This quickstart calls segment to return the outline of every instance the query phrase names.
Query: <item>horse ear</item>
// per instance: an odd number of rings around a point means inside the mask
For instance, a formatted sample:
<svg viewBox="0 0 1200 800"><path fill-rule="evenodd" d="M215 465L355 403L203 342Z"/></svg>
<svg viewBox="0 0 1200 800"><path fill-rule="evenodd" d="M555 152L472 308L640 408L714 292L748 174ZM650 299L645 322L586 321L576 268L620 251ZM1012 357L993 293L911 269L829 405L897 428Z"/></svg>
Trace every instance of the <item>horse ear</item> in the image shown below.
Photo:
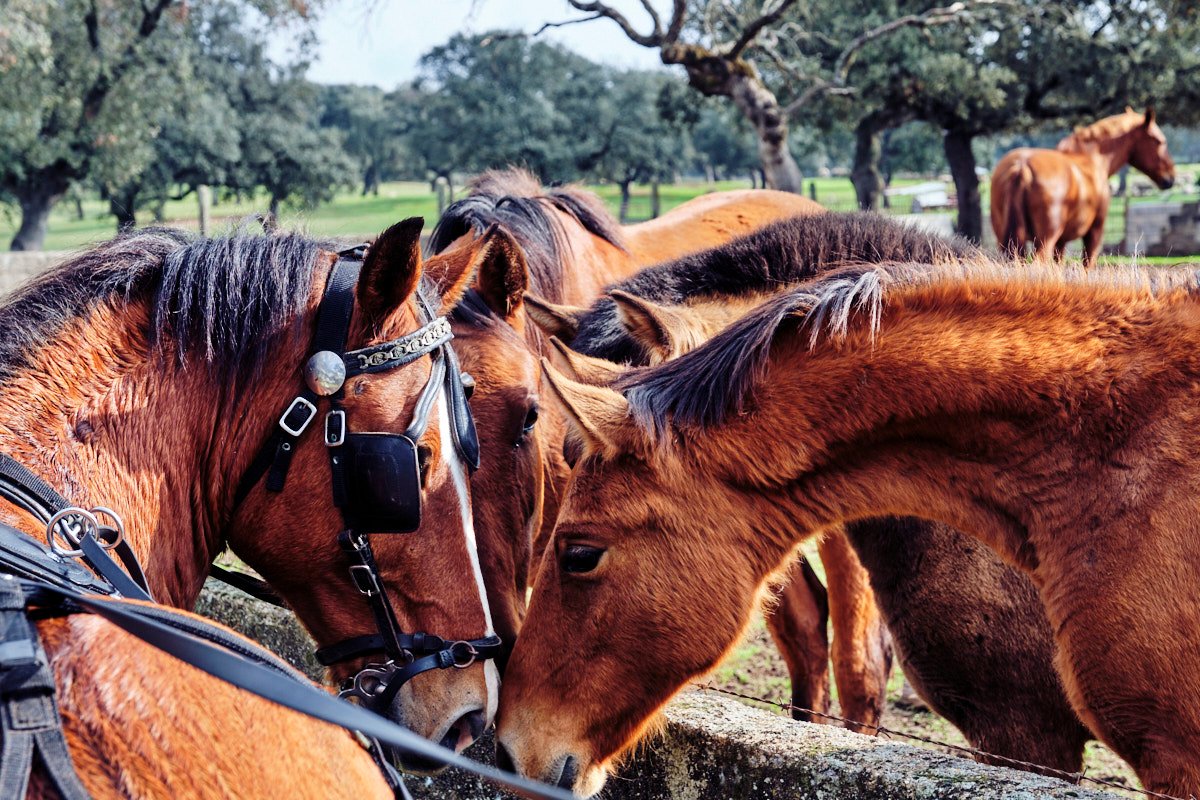
<svg viewBox="0 0 1200 800"><path fill-rule="evenodd" d="M571 380L556 370L547 359L542 358L542 368L552 392L574 423L589 451L601 453L607 458L635 449L639 440L639 430L631 418L629 405L624 396L610 388L589 385Z"/></svg>
<svg viewBox="0 0 1200 800"><path fill-rule="evenodd" d="M619 365L607 360L578 353L572 350L556 337L550 336L551 345L550 360L553 366L568 377L579 382L594 386L609 386L626 370Z"/></svg>
<svg viewBox="0 0 1200 800"><path fill-rule="evenodd" d="M589 310L585 307L576 307L551 303L529 292L524 292L524 298L527 315L546 333L557 337L565 342L570 343L576 336L580 322Z"/></svg>
<svg viewBox="0 0 1200 800"><path fill-rule="evenodd" d="M523 304L523 297L528 285L529 276L527 263L522 249L509 234L494 225L485 235L491 242L491 248L487 258L481 263L476 282L476 288L486 304L502 319L512 322Z"/></svg>
<svg viewBox="0 0 1200 800"><path fill-rule="evenodd" d="M491 235L493 231L489 229L485 233L457 246L430 257L425 265L425 271L439 291L441 298L439 314L447 314L459 303L478 273L481 267L490 257L494 246L494 241Z"/></svg>
<svg viewBox="0 0 1200 800"><path fill-rule="evenodd" d="M1154 106L1148 106L1145 115L1144 127L1148 128L1156 121L1156 112Z"/></svg>
<svg viewBox="0 0 1200 800"><path fill-rule="evenodd" d="M628 334L648 351L654 364L679 355L678 349L681 345L686 346L691 330L686 320L670 308L619 290L614 290L609 294L616 305L619 322Z"/></svg>
<svg viewBox="0 0 1200 800"><path fill-rule="evenodd" d="M361 270L356 292L356 299L359 310L370 329L377 329L416 289L422 273L420 237L424 224L423 217L413 217L394 224L378 236L369 248Z"/></svg>

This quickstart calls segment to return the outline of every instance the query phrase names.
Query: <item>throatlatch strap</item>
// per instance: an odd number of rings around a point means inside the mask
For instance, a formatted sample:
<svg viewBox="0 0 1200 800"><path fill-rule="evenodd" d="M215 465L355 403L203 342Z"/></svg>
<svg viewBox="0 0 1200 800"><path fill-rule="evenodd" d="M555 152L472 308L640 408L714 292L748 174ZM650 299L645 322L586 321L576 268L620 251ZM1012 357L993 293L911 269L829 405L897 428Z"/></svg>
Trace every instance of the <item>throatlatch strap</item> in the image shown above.
<svg viewBox="0 0 1200 800"><path fill-rule="evenodd" d="M0 629L4 633L0 645L0 703L3 707L0 723L3 727L3 741L0 747L0 798L22 798L26 796L35 755L39 756L44 769L60 796L66 800L87 800L90 796L79 780L69 754L55 697L55 684L45 655L36 636L36 630L26 617L26 599L21 585L11 576L0 576Z"/></svg>

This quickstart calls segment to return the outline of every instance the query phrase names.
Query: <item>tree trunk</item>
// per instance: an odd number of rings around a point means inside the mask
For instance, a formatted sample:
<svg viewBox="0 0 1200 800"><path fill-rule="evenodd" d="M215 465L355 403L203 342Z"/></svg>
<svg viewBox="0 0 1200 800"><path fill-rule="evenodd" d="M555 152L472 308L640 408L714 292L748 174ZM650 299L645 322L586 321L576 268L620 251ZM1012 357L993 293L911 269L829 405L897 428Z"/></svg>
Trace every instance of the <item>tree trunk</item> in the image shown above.
<svg viewBox="0 0 1200 800"><path fill-rule="evenodd" d="M860 209L871 211L879 209L885 183L879 166L882 156L882 141L881 132L874 120L868 117L859 122L855 130L856 142L851 180L854 186Z"/></svg>
<svg viewBox="0 0 1200 800"><path fill-rule="evenodd" d="M116 196L110 196L109 203L110 212L116 219L116 229L119 234L136 226L136 221L133 202L129 202L133 199L133 193L123 193Z"/></svg>
<svg viewBox="0 0 1200 800"><path fill-rule="evenodd" d="M378 196L378 171L375 164L371 163L366 169L363 176L363 187L361 192L361 196L366 196L372 193Z"/></svg>
<svg viewBox="0 0 1200 800"><path fill-rule="evenodd" d="M631 200L630 183L629 179L619 182L620 193L621 197L618 216L620 223L625 224L627 220Z"/></svg>
<svg viewBox="0 0 1200 800"><path fill-rule="evenodd" d="M272 194L269 205L268 215L271 221L272 226L276 225L278 222L281 201L276 195Z"/></svg>
<svg viewBox="0 0 1200 800"><path fill-rule="evenodd" d="M40 176L31 176L30 180L13 190L21 209L21 224L9 247L14 251L42 250L47 229L49 216L54 206L65 194L69 185L66 180L46 180Z"/></svg>
<svg viewBox="0 0 1200 800"><path fill-rule="evenodd" d="M85 213L81 197L78 193L73 199L75 208L76 221L83 221L85 218Z"/></svg>
<svg viewBox="0 0 1200 800"><path fill-rule="evenodd" d="M976 162L971 147L973 136L963 131L949 130L944 135L944 151L956 186L958 209L958 215L955 229L957 233L975 244L980 244L982 236L982 212L978 177L976 173Z"/></svg>
<svg viewBox="0 0 1200 800"><path fill-rule="evenodd" d="M656 178L652 180L651 189L651 218L657 218L661 215L660 185L660 181Z"/></svg>
<svg viewBox="0 0 1200 800"><path fill-rule="evenodd" d="M774 94L766 87L753 65L739 58L731 59L699 46L675 43L660 47L660 58L664 64L678 64L685 67L691 86L707 96L728 96L752 126L757 134L760 159L767 186L779 190L802 194L802 174L788 149L788 127L785 114Z"/></svg>
<svg viewBox="0 0 1200 800"><path fill-rule="evenodd" d="M196 187L196 193L198 205L198 217L199 231L202 236L210 236L211 220L212 191L210 186L202 184Z"/></svg>

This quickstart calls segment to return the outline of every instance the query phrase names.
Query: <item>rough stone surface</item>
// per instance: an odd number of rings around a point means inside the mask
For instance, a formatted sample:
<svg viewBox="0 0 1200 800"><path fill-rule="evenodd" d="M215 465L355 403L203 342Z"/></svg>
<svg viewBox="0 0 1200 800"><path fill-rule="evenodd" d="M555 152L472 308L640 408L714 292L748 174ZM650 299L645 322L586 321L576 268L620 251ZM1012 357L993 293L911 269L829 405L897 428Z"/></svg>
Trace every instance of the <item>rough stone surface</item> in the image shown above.
<svg viewBox="0 0 1200 800"><path fill-rule="evenodd" d="M314 656L315 644L290 612L260 601L240 591L210 578L206 583L195 608L196 613L212 618L260 643L318 682L323 679L324 668L317 663Z"/></svg>
<svg viewBox="0 0 1200 800"><path fill-rule="evenodd" d="M1029 800L1049 798L1096 800L1118 796L1023 772L981 765L965 758L882 739L855 734L841 728L797 722L708 692L693 692L682 695L665 711L666 723L662 735L646 743L608 783L603 796L608 800L800 800ZM210 579L196 609L257 640L319 680L320 668L311 657L313 644L291 615ZM488 800L511 797L476 778L452 771L435 778L410 777L407 782L414 796L426 800ZM476 760L492 763L494 744L489 734L467 751Z"/></svg>

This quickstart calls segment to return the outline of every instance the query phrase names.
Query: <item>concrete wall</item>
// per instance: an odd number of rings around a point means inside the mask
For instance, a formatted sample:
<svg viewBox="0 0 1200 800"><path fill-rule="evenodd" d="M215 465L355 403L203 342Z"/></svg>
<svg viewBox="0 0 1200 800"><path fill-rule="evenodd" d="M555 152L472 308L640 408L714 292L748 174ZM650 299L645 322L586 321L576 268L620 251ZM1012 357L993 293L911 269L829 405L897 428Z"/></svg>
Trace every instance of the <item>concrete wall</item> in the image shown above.
<svg viewBox="0 0 1200 800"><path fill-rule="evenodd" d="M605 790L607 800L779 800L799 798L830 800L991 800L1031 798L1071 798L1093 800L1118 797L1027 773L981 765L963 758L827 726L801 723L707 692L686 693L665 710L666 724L662 735L639 748ZM307 637L288 614L210 581L197 609L251 636L315 675ZM451 772L434 778L410 778L407 782L415 797L431 800L473 800L508 796L473 777ZM489 736L472 747L469 754L478 760L491 761L493 745Z"/></svg>

